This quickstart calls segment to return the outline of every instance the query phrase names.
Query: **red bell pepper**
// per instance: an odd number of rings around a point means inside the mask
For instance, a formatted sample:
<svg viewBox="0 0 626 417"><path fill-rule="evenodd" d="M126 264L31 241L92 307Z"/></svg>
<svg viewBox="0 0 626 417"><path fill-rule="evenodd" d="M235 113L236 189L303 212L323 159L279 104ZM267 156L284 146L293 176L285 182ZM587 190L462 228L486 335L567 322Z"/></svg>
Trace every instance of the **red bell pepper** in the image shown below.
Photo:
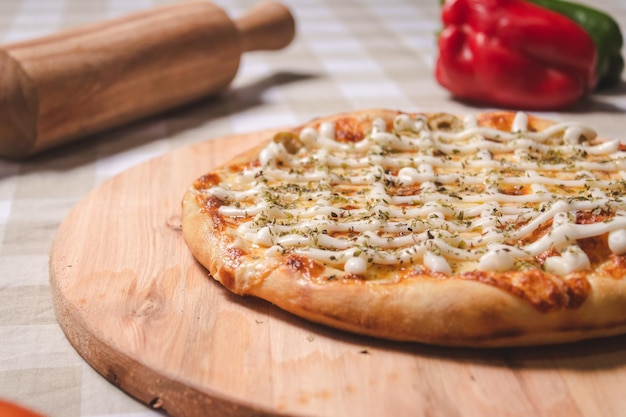
<svg viewBox="0 0 626 417"><path fill-rule="evenodd" d="M522 109L547 110L559 109L572 105L595 88L597 81L596 66L597 52L593 41L586 31L566 17L523 0L447 0L442 7L443 30L439 37L439 55L436 68L436 77L439 83L459 98L482 103Z"/></svg>

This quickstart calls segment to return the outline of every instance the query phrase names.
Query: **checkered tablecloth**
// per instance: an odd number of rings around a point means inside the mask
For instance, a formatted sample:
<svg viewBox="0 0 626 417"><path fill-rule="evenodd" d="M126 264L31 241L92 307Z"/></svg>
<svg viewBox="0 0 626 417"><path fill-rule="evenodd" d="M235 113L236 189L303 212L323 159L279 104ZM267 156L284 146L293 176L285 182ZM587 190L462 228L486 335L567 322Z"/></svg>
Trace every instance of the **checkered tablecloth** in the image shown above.
<svg viewBox="0 0 626 417"><path fill-rule="evenodd" d="M0 398L16 401L52 417L144 417L160 415L121 392L90 368L68 343L55 319L48 283L48 257L55 231L72 206L103 181L135 164L190 144L230 134L301 123L320 115L368 107L385 107L409 110L476 112L484 110L454 101L434 82L433 71L437 51L435 39L439 24L439 0L403 0L377 1L286 0L297 20L297 38L283 51L248 53L242 60L240 71L231 88L220 96L88 138L74 145L64 147L21 163L0 160ZM171 2L167 0L0 0L0 42L5 44ZM621 87L596 96L570 113L551 113L547 116L559 119L575 118L589 124L605 136L626 138L626 88ZM612 13L626 29L626 3L622 0L598 0L591 3ZM215 1L235 18L256 3L252 0Z"/></svg>

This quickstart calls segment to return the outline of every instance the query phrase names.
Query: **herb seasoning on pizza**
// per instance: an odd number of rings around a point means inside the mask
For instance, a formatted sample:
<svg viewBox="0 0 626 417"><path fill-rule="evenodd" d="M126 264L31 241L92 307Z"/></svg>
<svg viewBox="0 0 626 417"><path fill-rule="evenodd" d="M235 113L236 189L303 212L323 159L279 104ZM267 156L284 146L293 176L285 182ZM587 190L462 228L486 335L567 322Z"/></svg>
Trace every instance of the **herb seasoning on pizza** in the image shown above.
<svg viewBox="0 0 626 417"><path fill-rule="evenodd" d="M487 347L555 343L626 333L626 152L618 140L599 140L593 130L576 123L556 123L522 113L498 112L462 117L449 114L417 114L386 110L367 110L320 119L294 130L277 133L266 142L196 180L183 199L183 237L194 255L229 291L261 297L303 318L352 332L388 339L445 345Z"/></svg>

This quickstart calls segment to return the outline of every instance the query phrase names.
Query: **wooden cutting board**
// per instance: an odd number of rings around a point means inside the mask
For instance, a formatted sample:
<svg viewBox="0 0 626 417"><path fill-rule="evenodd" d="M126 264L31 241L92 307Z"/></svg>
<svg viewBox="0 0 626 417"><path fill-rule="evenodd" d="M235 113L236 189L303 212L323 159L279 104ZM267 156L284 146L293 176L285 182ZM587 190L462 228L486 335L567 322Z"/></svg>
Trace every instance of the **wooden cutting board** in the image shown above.
<svg viewBox="0 0 626 417"><path fill-rule="evenodd" d="M271 131L226 137L185 148L133 168L104 183L84 198L63 221L54 240L50 262L51 286L58 321L72 344L88 363L112 383L152 407L174 416L395 416L585 416L594 417L626 415L626 401L622 398L626 384L626 336L558 346L511 349L479 350L445 348L380 341L336 331L298 319L261 300L230 295L188 253L180 233L180 203L184 190L196 177L265 138Z"/></svg>

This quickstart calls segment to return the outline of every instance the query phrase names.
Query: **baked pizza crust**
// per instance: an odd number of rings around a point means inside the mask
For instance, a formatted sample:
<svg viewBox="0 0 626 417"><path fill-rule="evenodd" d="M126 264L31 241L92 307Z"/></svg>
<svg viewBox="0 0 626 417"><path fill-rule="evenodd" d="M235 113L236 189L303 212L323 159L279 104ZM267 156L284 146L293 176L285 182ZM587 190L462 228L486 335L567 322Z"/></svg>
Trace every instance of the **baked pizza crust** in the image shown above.
<svg viewBox="0 0 626 417"><path fill-rule="evenodd" d="M600 268L580 274L581 284L572 285L568 300L556 302L553 307L542 309L541 302L561 295L541 287L522 296L516 291L485 283L499 273L484 274L478 279L460 279L437 274L398 272L400 278L388 280L366 280L296 254L267 257L261 256L254 245L237 236L231 224L218 213L219 202L201 194L198 189L214 180L210 173L188 188L182 201L183 237L193 255L210 273L212 277L234 293L262 298L289 312L308 320L351 332L390 340L418 342L447 346L490 347L551 344L626 333L626 262L620 257L615 258L611 270ZM363 128L375 118L382 118L390 122L401 112L378 109L371 109L318 119L308 124L318 126L323 122L351 119L360 120ZM510 130L514 114L506 111L477 115L478 125ZM255 161L265 142L228 162L225 166L238 167ZM550 126L553 122L530 116L528 122L529 130L540 131ZM581 294L581 300L575 302L577 294ZM301 132L302 126L292 130Z"/></svg>

